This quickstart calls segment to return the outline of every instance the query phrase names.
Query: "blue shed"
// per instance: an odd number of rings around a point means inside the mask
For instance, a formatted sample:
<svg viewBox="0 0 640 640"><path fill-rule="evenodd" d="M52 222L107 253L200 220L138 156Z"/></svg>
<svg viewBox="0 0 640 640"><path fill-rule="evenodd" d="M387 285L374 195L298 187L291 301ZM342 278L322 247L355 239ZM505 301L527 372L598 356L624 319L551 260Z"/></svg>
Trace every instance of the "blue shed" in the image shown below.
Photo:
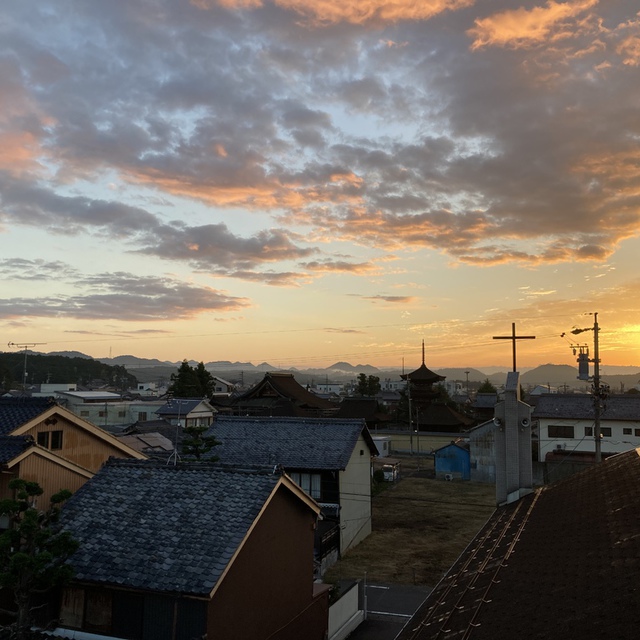
<svg viewBox="0 0 640 640"><path fill-rule="evenodd" d="M435 471L436 478L441 479L455 479L470 480L470 453L468 443L460 441L461 442L453 442L434 451Z"/></svg>

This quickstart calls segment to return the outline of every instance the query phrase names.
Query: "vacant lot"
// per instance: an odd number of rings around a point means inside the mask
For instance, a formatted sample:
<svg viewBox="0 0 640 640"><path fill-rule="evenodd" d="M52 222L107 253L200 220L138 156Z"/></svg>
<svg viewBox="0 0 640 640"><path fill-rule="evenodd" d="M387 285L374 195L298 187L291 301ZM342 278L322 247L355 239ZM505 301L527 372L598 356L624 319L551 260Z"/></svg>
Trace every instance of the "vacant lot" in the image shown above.
<svg viewBox="0 0 640 640"><path fill-rule="evenodd" d="M422 459L419 472L412 458L402 462L404 478L373 498L373 532L365 541L349 552L324 575L325 583L350 578L362 578L366 572L368 581L385 583L435 585L457 558L495 509L495 490L493 486L460 481L446 482L429 478L432 462Z"/></svg>

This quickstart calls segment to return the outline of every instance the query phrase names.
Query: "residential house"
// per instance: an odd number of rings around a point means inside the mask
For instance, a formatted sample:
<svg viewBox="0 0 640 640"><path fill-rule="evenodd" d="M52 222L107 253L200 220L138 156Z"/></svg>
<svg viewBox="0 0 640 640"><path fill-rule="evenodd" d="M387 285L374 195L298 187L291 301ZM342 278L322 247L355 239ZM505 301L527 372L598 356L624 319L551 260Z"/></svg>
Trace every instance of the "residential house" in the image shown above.
<svg viewBox="0 0 640 640"><path fill-rule="evenodd" d="M11 479L18 478L38 482L45 492L39 499L46 505L50 497L62 489L75 491L91 478L110 457L145 459L146 456L133 449L106 432L49 399L47 398L0 398L0 462L2 466L0 477L0 497L8 497L8 484Z"/></svg>
<svg viewBox="0 0 640 640"><path fill-rule="evenodd" d="M378 452L363 419L245 417L226 417L218 417L207 433L214 436L220 443L212 452L223 465L270 467L281 466L287 474L321 505L324 519L320 524L316 547L320 572L345 552L367 537L371 531L371 460Z"/></svg>
<svg viewBox="0 0 640 640"><path fill-rule="evenodd" d="M242 394L232 399L231 408L234 415L247 416L290 416L327 417L335 414L337 410L337 405L312 393L297 382L292 373L267 372L262 380Z"/></svg>
<svg viewBox="0 0 640 640"><path fill-rule="evenodd" d="M494 411L495 406L499 400L497 392L487 392L485 393L477 393L471 402L470 407L475 421L479 423L483 422L487 420L493 419Z"/></svg>
<svg viewBox="0 0 640 640"><path fill-rule="evenodd" d="M533 418L537 423L539 442L538 460L543 461L551 457L573 455L588 456L592 459L595 451L594 432L595 415L593 397L585 394L551 394L540 396L533 412ZM601 450L604 457L640 446L640 397L636 394L610 395L601 411L600 419L601 431Z"/></svg>
<svg viewBox="0 0 640 640"><path fill-rule="evenodd" d="M313 583L313 538L320 507L286 475L224 470L206 463L169 465L158 462L137 462L113 460L72 498L64 507L61 523L81 544L70 561L75 570L74 582L63 590L57 635L85 632L77 637L124 638L139 640L188 640L205 637L211 640L325 640L328 626L328 586Z"/></svg>
<svg viewBox="0 0 640 640"><path fill-rule="evenodd" d="M632 640L638 636L638 572L640 564L640 450L636 449L614 456L560 482L540 488L498 509L404 628L396 640L489 640L517 638L521 640L565 640L569 638Z"/></svg>
<svg viewBox="0 0 640 640"><path fill-rule="evenodd" d="M172 398L156 411L157 416L172 425L181 426L182 428L194 426L207 426L212 423L217 410L207 401L203 399L191 398Z"/></svg>

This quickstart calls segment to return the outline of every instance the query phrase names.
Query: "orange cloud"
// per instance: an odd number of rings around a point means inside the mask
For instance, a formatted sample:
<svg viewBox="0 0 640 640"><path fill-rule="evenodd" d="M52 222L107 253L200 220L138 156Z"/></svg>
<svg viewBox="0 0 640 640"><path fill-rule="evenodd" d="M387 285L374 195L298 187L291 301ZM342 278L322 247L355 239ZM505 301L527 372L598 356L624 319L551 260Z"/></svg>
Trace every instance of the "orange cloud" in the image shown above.
<svg viewBox="0 0 640 640"><path fill-rule="evenodd" d="M623 64L631 66L640 66L640 36L630 36L621 42L616 49L617 53L623 57Z"/></svg>
<svg viewBox="0 0 640 640"><path fill-rule="evenodd" d="M475 20L475 26L466 33L475 39L470 48L476 49L486 46L518 47L536 44L552 39L567 37L573 34L574 30L567 27L567 22L572 20L590 8L598 4L599 0L583 0L561 3L549 0L545 7L534 7L531 11L521 7L517 9L499 13L489 17Z"/></svg>
<svg viewBox="0 0 640 640"><path fill-rule="evenodd" d="M419 2L412 0L359 0L355 2L344 2L344 0L273 0L274 5L294 11L316 26L346 22L354 24L362 24L372 22L396 22L406 20L426 20L446 11L453 11L473 5L476 0L423 0ZM267 0L191 0L191 4L205 10L214 4L230 9L251 9L267 5Z"/></svg>
<svg viewBox="0 0 640 640"><path fill-rule="evenodd" d="M15 176L29 172L41 166L37 159L41 151L39 141L34 135L28 132L20 131L10 132L0 133L0 147L3 151L0 155L0 170L6 171Z"/></svg>

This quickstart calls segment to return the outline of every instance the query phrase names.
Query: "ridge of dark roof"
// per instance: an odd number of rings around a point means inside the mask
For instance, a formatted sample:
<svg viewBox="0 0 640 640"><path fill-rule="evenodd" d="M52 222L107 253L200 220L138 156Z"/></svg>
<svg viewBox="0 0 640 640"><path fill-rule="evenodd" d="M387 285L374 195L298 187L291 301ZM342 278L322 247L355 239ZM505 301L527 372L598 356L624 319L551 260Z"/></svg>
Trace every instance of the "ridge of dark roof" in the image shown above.
<svg viewBox="0 0 640 640"><path fill-rule="evenodd" d="M17 398L0 398L0 434L9 434L19 427L35 418L51 407L57 404L53 398L47 397L21 397Z"/></svg>
<svg viewBox="0 0 640 640"><path fill-rule="evenodd" d="M463 637L473 640L494 640L499 637L526 640L577 638L591 640L606 638L631 639L637 636L639 590L637 578L640 565L640 453L639 449L619 454L555 484L546 486L518 501L498 509L399 635L397 640L450 640Z"/></svg>
<svg viewBox="0 0 640 640"><path fill-rule="evenodd" d="M0 435L0 464L5 464L9 462L14 458L30 447L34 445L34 439L30 436L20 436Z"/></svg>
<svg viewBox="0 0 640 640"><path fill-rule="evenodd" d="M267 372L261 381L235 399L234 404L240 404L255 397L266 385L270 385L277 393L283 397L311 407L328 410L334 408L334 405L330 402L313 394L295 380L294 375L290 373L272 372Z"/></svg>
<svg viewBox="0 0 640 640"><path fill-rule="evenodd" d="M263 472L222 469L211 463L180 463L174 466L160 461L111 460L93 479L76 492L63 509L61 523L81 544L69 562L75 568L77 581L146 590L208 596L222 575L232 557L279 480L279 476Z"/></svg>
<svg viewBox="0 0 640 640"><path fill-rule="evenodd" d="M281 464L286 469L345 469L352 454L359 436L363 434L372 455L377 455L377 449L363 419L267 417L247 417L226 416L218 417L208 430L206 435L213 435L221 443L211 451L222 463L231 464L270 465Z"/></svg>
<svg viewBox="0 0 640 640"><path fill-rule="evenodd" d="M186 415L192 411L202 402L207 402L205 398L172 398L166 402L166 404L159 408L155 413L158 415Z"/></svg>
<svg viewBox="0 0 640 640"><path fill-rule="evenodd" d="M423 362L419 368L410 373L399 376L404 380L414 381L428 383L433 383L445 380L447 376L442 376L429 369Z"/></svg>
<svg viewBox="0 0 640 640"><path fill-rule="evenodd" d="M594 420L594 412L593 397L589 394L543 394L538 397L532 416L533 419L543 418L574 419L581 419ZM640 396L623 394L624 395L612 395L608 397L601 412L601 419L622 420L631 420L636 421L640 420Z"/></svg>

